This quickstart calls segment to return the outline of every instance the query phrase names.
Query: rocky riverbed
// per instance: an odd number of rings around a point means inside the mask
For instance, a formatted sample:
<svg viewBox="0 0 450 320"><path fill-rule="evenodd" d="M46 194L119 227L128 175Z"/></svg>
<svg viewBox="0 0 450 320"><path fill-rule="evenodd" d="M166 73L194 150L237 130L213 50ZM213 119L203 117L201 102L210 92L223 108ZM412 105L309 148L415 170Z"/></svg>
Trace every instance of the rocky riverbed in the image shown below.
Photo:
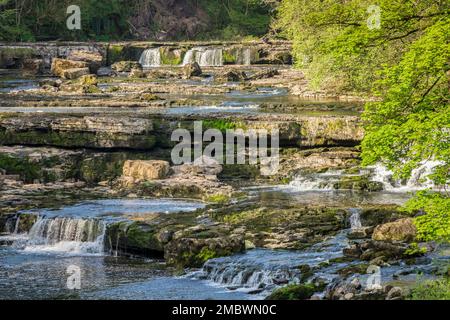
<svg viewBox="0 0 450 320"><path fill-rule="evenodd" d="M417 169L409 181L395 181L389 171L379 166L360 168L359 145L364 133L359 115L362 107L360 98L310 90L301 72L291 68L290 43L204 43L45 44L0 46L0 118L0 298L160 299L281 299L294 296L301 299L403 299L419 274L432 278L448 271L449 251L432 243L413 244L417 233L410 217L398 207L409 198L408 192L430 183L420 178L434 166L427 163ZM176 143L170 137L177 128L194 134L194 122L202 121L202 132L212 129L225 130L276 129L279 133L279 171L269 176L262 174L261 164L222 164L206 156L182 165L173 163L171 153ZM78 265L82 271L82 290L72 291L65 287L66 267Z"/></svg>

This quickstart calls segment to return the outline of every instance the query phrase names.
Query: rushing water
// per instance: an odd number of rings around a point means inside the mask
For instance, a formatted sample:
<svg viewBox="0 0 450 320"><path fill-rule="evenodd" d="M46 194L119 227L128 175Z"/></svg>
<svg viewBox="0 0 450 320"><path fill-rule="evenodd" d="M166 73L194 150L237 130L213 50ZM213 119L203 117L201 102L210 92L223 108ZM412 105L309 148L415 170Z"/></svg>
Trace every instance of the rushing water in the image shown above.
<svg viewBox="0 0 450 320"><path fill-rule="evenodd" d="M160 49L158 48L151 48L144 50L144 51L141 55L139 62L144 68L153 67L157 67L161 66L161 56Z"/></svg>
<svg viewBox="0 0 450 320"><path fill-rule="evenodd" d="M423 189L436 189L437 187L433 182L428 176L434 172L435 168L443 164L442 162L438 161L425 161L420 163L417 167L412 170L411 175L406 181L395 180L393 177L393 172L380 164L370 167L373 171L372 180L379 182L383 184L385 190L396 192L404 192L415 191Z"/></svg>
<svg viewBox="0 0 450 320"><path fill-rule="evenodd" d="M218 66L222 66L223 62L222 49L220 48L214 48L196 47L189 50L185 55L183 60L182 65L186 65L190 63L197 62L201 66L209 67Z"/></svg>

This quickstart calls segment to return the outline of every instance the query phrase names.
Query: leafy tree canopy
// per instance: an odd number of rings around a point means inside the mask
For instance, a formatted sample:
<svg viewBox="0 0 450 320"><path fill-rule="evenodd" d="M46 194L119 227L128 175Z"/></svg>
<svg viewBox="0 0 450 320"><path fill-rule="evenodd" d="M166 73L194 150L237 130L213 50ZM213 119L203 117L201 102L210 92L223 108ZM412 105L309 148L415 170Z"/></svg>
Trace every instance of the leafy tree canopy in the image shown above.
<svg viewBox="0 0 450 320"><path fill-rule="evenodd" d="M297 66L305 70L313 87L324 87L338 92L351 91L377 97L377 102L366 103L364 117L366 134L362 144L363 165L381 163L393 170L397 178L409 178L413 169L426 161L435 161L439 164L430 178L441 188L440 192L420 192L406 206L406 210L413 212L421 210L428 214L415 218L421 240L450 240L449 194L450 124L449 94L450 90L450 14L448 1L423 0L411 1L389 0L340 0L283 0L279 9L279 17L274 26L294 42L294 54ZM377 9L379 13L379 26L375 15Z"/></svg>

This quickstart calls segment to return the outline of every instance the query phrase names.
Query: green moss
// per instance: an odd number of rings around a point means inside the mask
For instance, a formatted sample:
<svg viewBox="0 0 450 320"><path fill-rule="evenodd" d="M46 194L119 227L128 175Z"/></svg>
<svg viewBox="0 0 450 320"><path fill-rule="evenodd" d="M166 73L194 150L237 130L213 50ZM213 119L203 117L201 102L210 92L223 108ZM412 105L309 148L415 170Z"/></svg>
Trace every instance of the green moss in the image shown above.
<svg viewBox="0 0 450 320"><path fill-rule="evenodd" d="M294 284L296 285L289 285L276 290L271 295L266 298L266 300L305 300L309 299L313 295L316 290L313 284L306 284L300 285Z"/></svg>
<svg viewBox="0 0 450 320"><path fill-rule="evenodd" d="M210 196L206 198L206 201L209 202L219 204L225 204L229 202L230 201L230 197L228 195L220 194L217 194Z"/></svg>
<svg viewBox="0 0 450 320"><path fill-rule="evenodd" d="M383 185L379 182L370 181L368 175L363 175L361 176L345 176L341 178L339 182L336 182L333 186L334 189L343 189L359 191L368 191L372 192L379 191L383 190Z"/></svg>
<svg viewBox="0 0 450 320"><path fill-rule="evenodd" d="M182 62L184 56L186 52L183 48L179 54L175 54L174 50L170 48L166 47L162 47L160 48L161 58L161 63L164 65L180 65Z"/></svg>
<svg viewBox="0 0 450 320"><path fill-rule="evenodd" d="M42 173L39 164L29 162L29 160L10 156L6 154L0 154L0 169L6 170L6 174L20 175L21 178L27 182L33 182L33 180L42 178Z"/></svg>
<svg viewBox="0 0 450 320"><path fill-rule="evenodd" d="M224 50L223 53L223 63L226 64L236 64L236 54L230 50Z"/></svg>
<svg viewBox="0 0 450 320"><path fill-rule="evenodd" d="M364 263L360 264L347 266L338 270L337 273L344 276L347 276L355 274L366 274L369 266L369 264Z"/></svg>
<svg viewBox="0 0 450 320"><path fill-rule="evenodd" d="M25 59L31 58L37 55L34 49L30 48L17 48L7 47L3 47L1 48L0 49L0 67L5 67L7 63L14 62L14 60L17 60L22 61Z"/></svg>
<svg viewBox="0 0 450 320"><path fill-rule="evenodd" d="M204 130L211 129L217 129L222 131L238 129L245 129L246 127L242 122L238 122L226 119L214 119L212 120L203 120L203 128Z"/></svg>
<svg viewBox="0 0 450 320"><path fill-rule="evenodd" d="M116 62L124 60L123 54L124 48L124 46L120 45L109 45L107 51L107 64L110 65L111 65Z"/></svg>

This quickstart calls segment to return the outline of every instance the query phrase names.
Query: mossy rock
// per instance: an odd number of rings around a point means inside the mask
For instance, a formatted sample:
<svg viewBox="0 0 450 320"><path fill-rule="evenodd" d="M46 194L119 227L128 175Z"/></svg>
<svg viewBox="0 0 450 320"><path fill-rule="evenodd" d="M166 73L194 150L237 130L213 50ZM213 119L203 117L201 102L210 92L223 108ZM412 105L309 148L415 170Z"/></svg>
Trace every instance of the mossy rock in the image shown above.
<svg viewBox="0 0 450 320"><path fill-rule="evenodd" d="M22 48L6 47L2 47L0 50L0 68L16 68L20 67L25 59L29 59L38 56L37 52L31 48Z"/></svg>
<svg viewBox="0 0 450 320"><path fill-rule="evenodd" d="M338 274L344 276L349 276L355 274L366 274L369 266L369 264L365 263L361 263L363 264L359 264L347 266L342 268L337 271Z"/></svg>
<svg viewBox="0 0 450 320"><path fill-rule="evenodd" d="M183 61L184 55L186 54L186 50L182 48L162 47L160 47L161 61L162 65L180 65Z"/></svg>
<svg viewBox="0 0 450 320"><path fill-rule="evenodd" d="M340 181L335 183L333 186L334 189L342 189L358 191L367 191L371 192L382 191L383 187L382 183L369 180L369 176L365 175L361 176L346 176L342 177Z"/></svg>
<svg viewBox="0 0 450 320"><path fill-rule="evenodd" d="M280 288L276 290L265 299L267 300L309 300L316 291L316 287L312 284L292 284L294 285L289 285L285 287Z"/></svg>

